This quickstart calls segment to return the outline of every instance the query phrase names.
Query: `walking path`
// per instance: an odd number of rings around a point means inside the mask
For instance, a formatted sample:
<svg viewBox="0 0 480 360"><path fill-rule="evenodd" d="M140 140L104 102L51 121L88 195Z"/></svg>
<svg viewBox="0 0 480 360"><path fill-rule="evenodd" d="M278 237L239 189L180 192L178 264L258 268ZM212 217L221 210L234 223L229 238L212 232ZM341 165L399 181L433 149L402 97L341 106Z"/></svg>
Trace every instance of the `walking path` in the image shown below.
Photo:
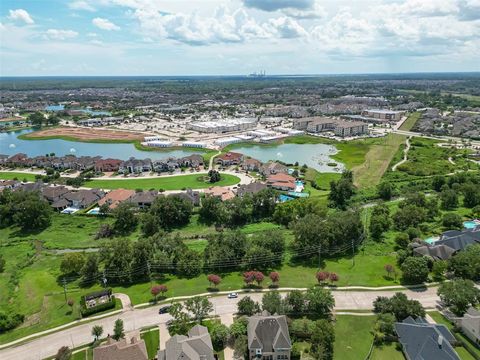
<svg viewBox="0 0 480 360"><path fill-rule="evenodd" d="M397 167L401 165L407 161L408 159L408 153L410 149L410 144L411 136L406 139L406 147L404 150L404 155L402 160L397 163L392 167L392 171L396 171Z"/></svg>
<svg viewBox="0 0 480 360"><path fill-rule="evenodd" d="M166 334L166 322L172 318L169 314L158 314L159 308L163 304L142 308L138 308L142 305L134 306L133 310L129 311L123 310L66 324L62 326L31 335L6 344L0 345L0 359L5 360L38 360L54 355L61 346L77 347L89 344L92 340L91 329L94 325L102 326L106 335L112 331L115 319L123 319L126 332L150 326L161 326L162 334ZM397 290L403 292L409 297L420 301L425 308L434 308L439 300L436 291L436 287L427 287L407 288L399 286L389 286L380 288L356 287L342 287L332 291L335 298L335 311L346 312L357 310L371 310L373 301L379 296L392 296L392 290ZM223 296L214 296L208 294L214 307L213 313L221 317L225 315L233 316L237 309L237 302L247 295L255 301L261 301L262 293L270 290L256 291L246 291L242 289L236 291L240 296L236 299L228 299L225 291L218 294ZM279 291L285 294L294 288L280 288ZM170 301L183 300L189 297L167 299Z"/></svg>
<svg viewBox="0 0 480 360"><path fill-rule="evenodd" d="M233 314L229 313L230 314L224 314L220 315L220 322L228 327L232 324L233 324L234 319ZM234 350L231 346L227 346L224 350L224 359L227 360L233 360L234 358Z"/></svg>

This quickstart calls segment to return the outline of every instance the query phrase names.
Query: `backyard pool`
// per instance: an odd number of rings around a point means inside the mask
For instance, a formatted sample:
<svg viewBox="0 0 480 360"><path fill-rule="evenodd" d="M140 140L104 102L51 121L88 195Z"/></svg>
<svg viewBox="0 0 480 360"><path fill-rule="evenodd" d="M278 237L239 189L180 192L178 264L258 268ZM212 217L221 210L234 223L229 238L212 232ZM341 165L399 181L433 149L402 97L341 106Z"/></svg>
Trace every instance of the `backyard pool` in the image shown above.
<svg viewBox="0 0 480 360"><path fill-rule="evenodd" d="M480 220L470 220L472 221L467 221L463 222L463 225L465 229L474 229L478 226L480 226Z"/></svg>
<svg viewBox="0 0 480 360"><path fill-rule="evenodd" d="M439 240L439 237L431 237L427 238L423 241L431 245L435 243L435 242Z"/></svg>
<svg viewBox="0 0 480 360"><path fill-rule="evenodd" d="M98 207L96 207L92 209L87 212L87 214L94 215L99 215L100 213L100 208Z"/></svg>

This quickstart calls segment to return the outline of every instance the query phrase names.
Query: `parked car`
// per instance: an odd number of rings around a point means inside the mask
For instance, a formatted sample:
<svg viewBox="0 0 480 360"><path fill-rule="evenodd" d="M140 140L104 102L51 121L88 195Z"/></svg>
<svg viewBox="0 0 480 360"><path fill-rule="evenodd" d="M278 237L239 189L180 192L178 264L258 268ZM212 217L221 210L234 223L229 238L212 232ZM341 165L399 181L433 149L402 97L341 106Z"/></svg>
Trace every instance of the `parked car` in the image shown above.
<svg viewBox="0 0 480 360"><path fill-rule="evenodd" d="M238 298L238 293L234 292L228 294L228 298L231 299Z"/></svg>
<svg viewBox="0 0 480 360"><path fill-rule="evenodd" d="M160 307L159 312L159 314L163 314L168 313L170 308L171 308L171 305L167 305L167 306Z"/></svg>

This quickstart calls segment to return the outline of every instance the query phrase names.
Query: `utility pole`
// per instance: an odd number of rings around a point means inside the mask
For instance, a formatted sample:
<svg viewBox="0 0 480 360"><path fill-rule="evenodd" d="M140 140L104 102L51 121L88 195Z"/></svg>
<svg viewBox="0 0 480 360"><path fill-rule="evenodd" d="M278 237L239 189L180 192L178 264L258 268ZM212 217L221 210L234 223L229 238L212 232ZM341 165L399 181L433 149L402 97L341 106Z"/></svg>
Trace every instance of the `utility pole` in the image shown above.
<svg viewBox="0 0 480 360"><path fill-rule="evenodd" d="M318 269L320 270L321 268L321 244L318 250Z"/></svg>
<svg viewBox="0 0 480 360"><path fill-rule="evenodd" d="M107 284L107 279L105 275L105 271L104 270L103 275L102 282L105 289Z"/></svg>
<svg viewBox="0 0 480 360"><path fill-rule="evenodd" d="M151 269L149 261L147 261L147 266L149 281L150 281L150 285L152 286L152 282Z"/></svg>
<svg viewBox="0 0 480 360"><path fill-rule="evenodd" d="M352 240L352 267L356 266L355 265L355 243L353 239Z"/></svg>
<svg viewBox="0 0 480 360"><path fill-rule="evenodd" d="M67 287L67 282L65 278L62 279L62 280L64 292L65 302L67 302L67 290L66 285Z"/></svg>

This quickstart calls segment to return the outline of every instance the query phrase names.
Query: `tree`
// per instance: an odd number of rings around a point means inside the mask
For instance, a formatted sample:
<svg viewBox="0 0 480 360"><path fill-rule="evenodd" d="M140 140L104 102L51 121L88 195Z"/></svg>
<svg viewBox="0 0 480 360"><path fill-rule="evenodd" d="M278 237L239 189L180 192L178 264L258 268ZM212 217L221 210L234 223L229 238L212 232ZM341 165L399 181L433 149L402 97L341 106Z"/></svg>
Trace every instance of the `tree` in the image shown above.
<svg viewBox="0 0 480 360"><path fill-rule="evenodd" d="M113 335L112 337L116 340L119 341L120 339L125 337L124 329L124 325L123 320L119 319L117 319L114 324Z"/></svg>
<svg viewBox="0 0 480 360"><path fill-rule="evenodd" d="M472 280L457 279L449 282L442 283L438 289L437 293L442 301L446 304L455 315L460 317L463 316L469 307L474 307L480 302L480 290L476 288Z"/></svg>
<svg viewBox="0 0 480 360"><path fill-rule="evenodd" d="M221 180L221 176L219 172L216 170L211 170L208 172L209 182L211 183L215 183L220 181Z"/></svg>
<svg viewBox="0 0 480 360"><path fill-rule="evenodd" d="M219 351L223 350L226 346L229 336L229 330L227 326L223 324L219 323L214 323L214 325L209 331L211 338L213 347L215 351Z"/></svg>
<svg viewBox="0 0 480 360"><path fill-rule="evenodd" d="M335 331L333 326L331 322L327 320L323 319L315 322L315 326L310 340L312 345L312 349L311 350L314 355L315 359L325 360L329 360L333 359L333 349L335 338Z"/></svg>
<svg viewBox="0 0 480 360"><path fill-rule="evenodd" d="M450 229L459 229L459 230L463 228L463 221L461 216L455 213L447 213L443 216L442 221L442 225L447 228Z"/></svg>
<svg viewBox="0 0 480 360"><path fill-rule="evenodd" d="M192 204L187 200L177 196L169 196L165 197L157 197L151 206L149 212L156 220L159 227L168 230L177 227L183 226L189 223L192 210Z"/></svg>
<svg viewBox="0 0 480 360"><path fill-rule="evenodd" d="M392 199L394 190L392 184L389 182L381 182L377 187L377 191L378 195L382 200L387 201L391 200Z"/></svg>
<svg viewBox="0 0 480 360"><path fill-rule="evenodd" d="M219 275L211 274L207 276L207 279L209 282L211 286L212 284L216 287L215 288L219 285L221 281L221 277Z"/></svg>
<svg viewBox="0 0 480 360"><path fill-rule="evenodd" d="M307 290L305 297L307 305L307 310L310 314L314 314L321 318L330 318L335 302L334 298L330 290L318 287L314 287Z"/></svg>
<svg viewBox="0 0 480 360"><path fill-rule="evenodd" d="M248 286L252 284L254 282L255 278L255 272L253 271L243 272L243 279L246 285Z"/></svg>
<svg viewBox="0 0 480 360"><path fill-rule="evenodd" d="M433 263L432 270L432 275L434 280L437 281L443 281L445 278L445 273L448 267L448 262L439 260Z"/></svg>
<svg viewBox="0 0 480 360"><path fill-rule="evenodd" d="M160 228L154 215L153 215L149 213L145 213L141 215L141 230L143 235L147 237L152 236L159 232Z"/></svg>
<svg viewBox="0 0 480 360"><path fill-rule="evenodd" d="M398 248L401 249L406 249L410 243L410 239L408 235L409 234L403 233L398 233L395 238L395 242Z"/></svg>
<svg viewBox="0 0 480 360"><path fill-rule="evenodd" d="M411 284L420 284L425 282L428 278L429 272L428 261L426 257L409 257L401 264L402 275L405 282Z"/></svg>
<svg viewBox="0 0 480 360"><path fill-rule="evenodd" d="M478 205L480 204L480 193L479 184L468 183L464 185L463 186L462 191L464 196L463 203L464 207L469 208L473 208Z"/></svg>
<svg viewBox="0 0 480 360"><path fill-rule="evenodd" d="M43 122L45 121L45 117L42 113L37 111L37 112L28 115L28 121L30 121L33 126L42 126Z"/></svg>
<svg viewBox="0 0 480 360"><path fill-rule="evenodd" d="M461 251L450 260L448 269L453 272L456 277L468 279L475 281L480 280L480 245L477 244L468 246L462 251Z"/></svg>
<svg viewBox="0 0 480 360"><path fill-rule="evenodd" d="M439 175L432 177L432 185L433 189L437 192L440 192L445 184L446 183L445 178L444 176Z"/></svg>
<svg viewBox="0 0 480 360"><path fill-rule="evenodd" d="M456 191L452 189L445 189L440 193L439 197L441 201L441 208L444 210L452 210L458 207L458 196Z"/></svg>
<svg viewBox="0 0 480 360"><path fill-rule="evenodd" d="M2 254L0 254L0 273L3 273L5 269L5 266L6 262Z"/></svg>
<svg viewBox="0 0 480 360"><path fill-rule="evenodd" d="M310 214L298 220L293 226L294 240L292 246L295 251L299 251L312 252L317 251L318 247L327 248L330 242L328 236L330 228L328 222L326 222L324 218L314 214Z"/></svg>
<svg viewBox="0 0 480 360"><path fill-rule="evenodd" d="M316 273L316 278L319 284L324 284L329 278L329 272L325 271L320 271Z"/></svg>
<svg viewBox="0 0 480 360"><path fill-rule="evenodd" d="M22 230L30 230L38 231L47 228L51 223L52 209L48 203L48 202L42 199L37 192L18 191L13 194L11 208L12 206L13 215L12 217L14 224L22 228Z"/></svg>
<svg viewBox="0 0 480 360"><path fill-rule="evenodd" d="M239 359L248 358L247 353L248 355L248 337L245 335L241 335L243 336L240 336L235 339L234 348L234 359Z"/></svg>
<svg viewBox="0 0 480 360"><path fill-rule="evenodd" d="M283 314L282 300L279 292L275 291L271 291L264 294L262 298L262 309L265 311L269 312L271 314Z"/></svg>
<svg viewBox="0 0 480 360"><path fill-rule="evenodd" d="M213 310L213 306L211 302L205 297L196 296L185 301L185 308L188 312L192 313L196 321L199 323Z"/></svg>
<svg viewBox="0 0 480 360"><path fill-rule="evenodd" d="M247 247L247 238L245 234L238 231L226 231L215 235L208 237L208 243L204 253L205 263L208 268L221 270L225 270L225 263L232 264L233 269L240 259L244 258Z"/></svg>
<svg viewBox="0 0 480 360"><path fill-rule="evenodd" d="M182 252L183 253L178 254L177 266L177 270L178 274L188 277L194 277L200 274L202 270L202 261L201 257L199 257L197 252L193 250L187 249Z"/></svg>
<svg viewBox="0 0 480 360"><path fill-rule="evenodd" d="M339 277L338 274L334 273L335 272L331 272L329 275L329 279L332 285L336 282L339 281Z"/></svg>
<svg viewBox="0 0 480 360"><path fill-rule="evenodd" d="M202 203L200 208L198 212L199 216L199 221L204 224L209 225L216 224L220 216L219 216L222 210L223 205L221 199L217 197L211 196L207 196L202 199Z"/></svg>
<svg viewBox="0 0 480 360"><path fill-rule="evenodd" d="M138 222L135 214L133 210L133 204L126 202L122 202L111 212L115 220L113 224L113 228L116 233L123 235L129 234L131 232L136 228Z"/></svg>
<svg viewBox="0 0 480 360"><path fill-rule="evenodd" d="M399 208L393 216L393 220L395 227L399 230L404 230L410 227L417 227L421 223L427 220L427 213L425 208L414 205L408 204Z"/></svg>
<svg viewBox="0 0 480 360"><path fill-rule="evenodd" d="M263 281L265 277L263 273L259 271L255 271L254 274L255 282L257 282L257 285L260 286Z"/></svg>
<svg viewBox="0 0 480 360"><path fill-rule="evenodd" d="M240 318L235 319L231 325L229 330L231 338L236 339L240 336L246 335L247 333L248 321L247 317L243 316L238 317Z"/></svg>
<svg viewBox="0 0 480 360"><path fill-rule="evenodd" d="M341 178L337 181L330 182L330 192L328 198L332 207L336 207L341 209L345 209L349 200L353 196L355 192L355 188L353 184L353 173L349 170L345 170L342 174Z"/></svg>
<svg viewBox="0 0 480 360"><path fill-rule="evenodd" d="M376 240L380 239L383 233L387 231L391 225L390 212L388 207L384 204L379 204L374 207L372 211L369 228L371 236Z"/></svg>
<svg viewBox="0 0 480 360"><path fill-rule="evenodd" d="M314 332L315 326L315 321L303 317L293 320L289 326L289 330L292 337L299 340L305 340L309 341L311 337Z"/></svg>
<svg viewBox="0 0 480 360"><path fill-rule="evenodd" d="M252 215L253 219L258 220L264 219L272 217L276 207L276 203L277 195L275 191L271 188L267 188L257 193L252 195Z"/></svg>
<svg viewBox="0 0 480 360"><path fill-rule="evenodd" d="M379 296L373 303L374 311L377 314L381 314L390 313L394 315L397 321L402 321L406 318L410 316L416 318L425 316L425 311L422 306L421 303L416 300L412 300L408 299L406 295L403 293L396 292L391 298Z"/></svg>
<svg viewBox="0 0 480 360"><path fill-rule="evenodd" d="M107 278L117 282L123 282L123 283L131 281L131 263L133 256L133 251L131 242L127 239L117 239L113 240L109 240L103 244L100 250L100 255L105 265L105 271L107 274Z"/></svg>
<svg viewBox="0 0 480 360"><path fill-rule="evenodd" d="M192 326L190 317L188 313L184 311L183 305L180 303L175 303L170 306L169 313L173 318L173 320L168 329L170 334L173 335L175 334L186 335Z"/></svg>
<svg viewBox="0 0 480 360"><path fill-rule="evenodd" d="M304 294L300 291L298 290L292 290L286 295L285 300L286 311L287 313L298 314L302 314L305 310L305 298Z"/></svg>
<svg viewBox="0 0 480 360"><path fill-rule="evenodd" d="M395 336L395 324L396 320L394 315L390 313L380 313L378 315L372 332L374 336L374 340L376 344L381 344L387 341L393 340Z"/></svg>
<svg viewBox="0 0 480 360"><path fill-rule="evenodd" d="M385 272L386 270L387 275L390 279L392 278L392 274L396 273L395 272L395 269L393 265L389 264L387 264L384 266Z"/></svg>
<svg viewBox="0 0 480 360"><path fill-rule="evenodd" d="M280 281L280 276L278 272L270 272L269 277L271 281L274 286L278 285L279 279Z"/></svg>
<svg viewBox="0 0 480 360"><path fill-rule="evenodd" d="M85 256L81 253L76 252L72 253L68 253L63 256L61 261L60 268L63 274L80 274L85 264Z"/></svg>
<svg viewBox="0 0 480 360"><path fill-rule="evenodd" d="M83 267L81 271L82 281L82 282L86 284L93 283L98 277L99 272L98 263L98 258L97 254L93 253L89 253L86 257L86 259Z"/></svg>
<svg viewBox="0 0 480 360"><path fill-rule="evenodd" d="M238 313L242 315L251 316L259 312L260 312L260 307L258 303L252 300L249 296L245 296L244 298L240 299L240 300L237 304L237 309Z"/></svg>
<svg viewBox="0 0 480 360"><path fill-rule="evenodd" d="M72 355L72 352L68 346L62 346L58 351L54 359L57 360L67 360L71 359Z"/></svg>
<svg viewBox="0 0 480 360"><path fill-rule="evenodd" d="M167 286L165 285L155 285L151 287L151 293L154 297L156 302L159 294L163 294L167 292L168 290Z"/></svg>
<svg viewBox="0 0 480 360"><path fill-rule="evenodd" d="M71 308L71 312L73 311L73 307L75 302L74 301L72 298L69 298L67 301L67 305Z"/></svg>
<svg viewBox="0 0 480 360"><path fill-rule="evenodd" d="M101 336L102 336L103 332L103 327L99 325L96 325L92 327L92 329L91 333L94 338L94 341L98 341Z"/></svg>

